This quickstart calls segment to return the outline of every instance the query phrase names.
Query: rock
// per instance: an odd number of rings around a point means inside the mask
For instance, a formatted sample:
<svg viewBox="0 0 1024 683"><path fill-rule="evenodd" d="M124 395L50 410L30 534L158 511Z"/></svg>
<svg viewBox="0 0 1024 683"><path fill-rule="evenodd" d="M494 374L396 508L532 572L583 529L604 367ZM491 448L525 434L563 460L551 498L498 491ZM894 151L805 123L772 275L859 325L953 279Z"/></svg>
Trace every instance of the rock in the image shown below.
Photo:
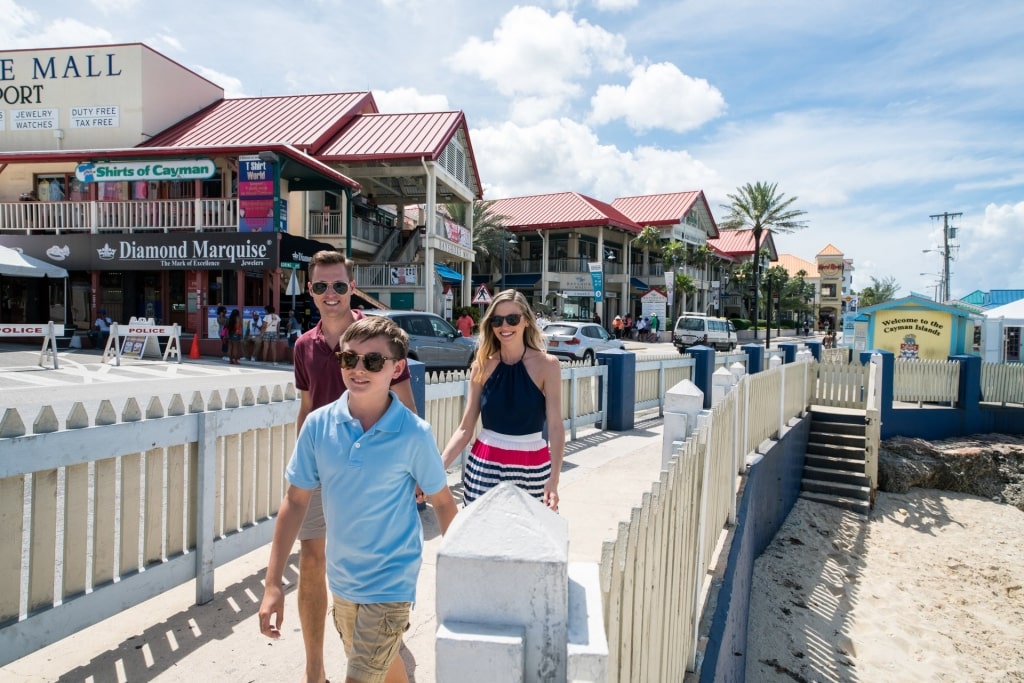
<svg viewBox="0 0 1024 683"><path fill-rule="evenodd" d="M915 438L898 437L881 442L879 456L879 489L887 492L902 493L913 487L953 491L989 498L1013 505L1024 512L1024 437L996 434L983 434L931 442Z"/></svg>

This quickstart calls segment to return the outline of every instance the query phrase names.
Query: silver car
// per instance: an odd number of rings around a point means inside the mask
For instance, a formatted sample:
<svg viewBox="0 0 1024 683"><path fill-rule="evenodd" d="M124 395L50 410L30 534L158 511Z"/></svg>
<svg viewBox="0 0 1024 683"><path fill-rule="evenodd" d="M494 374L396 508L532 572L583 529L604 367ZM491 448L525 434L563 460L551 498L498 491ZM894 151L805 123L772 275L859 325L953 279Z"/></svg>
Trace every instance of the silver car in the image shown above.
<svg viewBox="0 0 1024 683"><path fill-rule="evenodd" d="M475 352L476 344L475 340L462 337L460 332L439 315L427 312L390 310L365 310L365 315L378 315L388 317L395 321L409 336L409 357L424 363L428 371L447 369L467 369L470 365Z"/></svg>
<svg viewBox="0 0 1024 683"><path fill-rule="evenodd" d="M573 322L561 321L547 324L543 329L548 353L558 357L573 360L583 360L592 365L596 364L596 352L614 349L625 350L622 341L614 338L600 325L588 322Z"/></svg>

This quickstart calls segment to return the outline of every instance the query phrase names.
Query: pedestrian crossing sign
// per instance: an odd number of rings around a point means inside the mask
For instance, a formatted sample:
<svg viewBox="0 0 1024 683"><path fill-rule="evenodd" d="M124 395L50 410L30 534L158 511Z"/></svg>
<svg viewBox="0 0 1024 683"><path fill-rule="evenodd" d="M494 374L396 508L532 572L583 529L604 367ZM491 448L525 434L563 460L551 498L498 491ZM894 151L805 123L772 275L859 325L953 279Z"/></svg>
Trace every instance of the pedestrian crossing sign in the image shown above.
<svg viewBox="0 0 1024 683"><path fill-rule="evenodd" d="M490 304L492 300L491 296L485 285L481 284L476 294L471 303L476 304Z"/></svg>

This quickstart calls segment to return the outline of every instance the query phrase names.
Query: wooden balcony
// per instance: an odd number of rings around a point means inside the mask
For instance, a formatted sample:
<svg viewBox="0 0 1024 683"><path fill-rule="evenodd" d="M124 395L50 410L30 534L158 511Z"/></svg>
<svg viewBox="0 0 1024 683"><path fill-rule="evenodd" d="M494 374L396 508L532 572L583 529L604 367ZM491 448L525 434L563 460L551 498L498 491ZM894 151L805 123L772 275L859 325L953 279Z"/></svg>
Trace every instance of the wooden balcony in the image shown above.
<svg viewBox="0 0 1024 683"><path fill-rule="evenodd" d="M0 234L50 234L171 232L182 231L205 232L233 232L238 230L238 205L236 199L177 199L173 200L22 202L0 203Z"/></svg>

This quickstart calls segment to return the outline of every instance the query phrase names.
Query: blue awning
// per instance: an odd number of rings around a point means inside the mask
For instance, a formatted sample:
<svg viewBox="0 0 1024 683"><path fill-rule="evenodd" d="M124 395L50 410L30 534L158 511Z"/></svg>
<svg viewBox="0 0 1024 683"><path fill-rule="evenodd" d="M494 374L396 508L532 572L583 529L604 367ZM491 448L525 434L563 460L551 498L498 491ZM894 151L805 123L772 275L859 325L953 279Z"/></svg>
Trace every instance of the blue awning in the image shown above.
<svg viewBox="0 0 1024 683"><path fill-rule="evenodd" d="M646 283L642 280L635 277L631 277L631 287L642 290L648 290L652 287Z"/></svg>
<svg viewBox="0 0 1024 683"><path fill-rule="evenodd" d="M486 284L490 282L491 276L487 274L475 274L471 276L471 280L472 284L475 288L482 284Z"/></svg>
<svg viewBox="0 0 1024 683"><path fill-rule="evenodd" d="M464 277L458 272L442 264L435 264L435 269L441 277L443 282L444 281L461 283Z"/></svg>

